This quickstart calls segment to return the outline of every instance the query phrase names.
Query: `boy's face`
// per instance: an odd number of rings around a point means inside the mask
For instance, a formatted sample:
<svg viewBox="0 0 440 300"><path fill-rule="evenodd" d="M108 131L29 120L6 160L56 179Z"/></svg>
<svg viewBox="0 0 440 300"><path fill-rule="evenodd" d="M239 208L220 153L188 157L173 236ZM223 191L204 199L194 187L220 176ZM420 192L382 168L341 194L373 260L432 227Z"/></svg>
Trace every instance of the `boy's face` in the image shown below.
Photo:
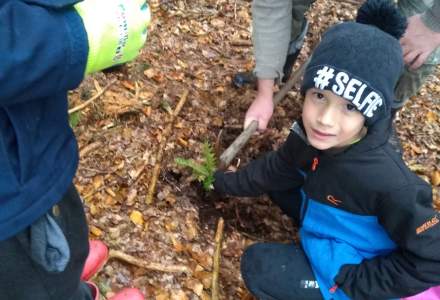
<svg viewBox="0 0 440 300"><path fill-rule="evenodd" d="M365 118L350 102L328 90L321 90L313 88L307 91L302 113L302 117L308 141L314 147L320 150L326 150L332 148L340 148L351 144L363 136Z"/></svg>

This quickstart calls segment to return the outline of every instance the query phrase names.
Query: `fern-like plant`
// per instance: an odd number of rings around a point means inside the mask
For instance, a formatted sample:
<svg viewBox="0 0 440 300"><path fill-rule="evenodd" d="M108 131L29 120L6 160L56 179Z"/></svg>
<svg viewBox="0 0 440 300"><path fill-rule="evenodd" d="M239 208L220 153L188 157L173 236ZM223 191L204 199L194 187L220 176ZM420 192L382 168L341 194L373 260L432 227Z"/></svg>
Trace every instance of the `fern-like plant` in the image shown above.
<svg viewBox="0 0 440 300"><path fill-rule="evenodd" d="M202 183L203 187L207 192L213 189L214 177L214 173L216 169L216 160L214 152L212 147L209 142L204 142L202 148L202 163L198 163L192 159L185 159L179 157L175 158L175 162L179 165L190 168L195 179Z"/></svg>

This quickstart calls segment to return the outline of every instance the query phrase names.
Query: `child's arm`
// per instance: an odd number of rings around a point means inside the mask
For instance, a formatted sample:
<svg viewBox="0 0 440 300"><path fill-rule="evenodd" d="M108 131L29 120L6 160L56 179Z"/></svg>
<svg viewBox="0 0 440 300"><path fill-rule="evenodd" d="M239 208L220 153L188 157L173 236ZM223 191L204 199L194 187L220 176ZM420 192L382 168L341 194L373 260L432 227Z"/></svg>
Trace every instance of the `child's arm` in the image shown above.
<svg viewBox="0 0 440 300"><path fill-rule="evenodd" d="M379 256L373 259L365 260L360 265L347 265L342 267L335 281L352 299L386 299L402 297L416 294L433 286L440 285L440 216L432 207L432 197L431 188L423 183L406 187L386 195L379 208L379 220L394 241L399 247L389 255Z"/></svg>
<svg viewBox="0 0 440 300"><path fill-rule="evenodd" d="M113 65L122 63L134 58L145 41L150 15L144 0L85 0L73 6L74 0L65 0L53 1L43 0L23 1L3 0L0 5L0 106L12 105L16 103L41 99L60 92L75 88L82 80L85 72L90 73Z"/></svg>
<svg viewBox="0 0 440 300"><path fill-rule="evenodd" d="M16 103L40 99L61 91L76 87L83 78L87 55L87 36L79 16L70 6L56 8L42 6L31 5L23 1L2 1L0 7L0 106L12 105Z"/></svg>
<svg viewBox="0 0 440 300"><path fill-rule="evenodd" d="M258 159L251 162L246 166L236 172L216 172L214 186L218 193L239 196L258 196L270 191L284 190L301 186L303 183L303 177L298 170L306 164L316 152L310 146L306 145L302 139L294 132L292 132L282 146L276 151L271 152Z"/></svg>

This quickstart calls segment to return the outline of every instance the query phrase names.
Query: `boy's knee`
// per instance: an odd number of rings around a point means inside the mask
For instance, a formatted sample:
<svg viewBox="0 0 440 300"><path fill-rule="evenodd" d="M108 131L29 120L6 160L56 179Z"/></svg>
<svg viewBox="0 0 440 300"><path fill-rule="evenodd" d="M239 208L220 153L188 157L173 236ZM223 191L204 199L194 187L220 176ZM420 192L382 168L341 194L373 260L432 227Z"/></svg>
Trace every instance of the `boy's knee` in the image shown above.
<svg viewBox="0 0 440 300"><path fill-rule="evenodd" d="M241 257L241 265L240 267L242 276L246 286L253 294L258 294L258 292L261 288L261 285L264 281L263 277L265 272L263 272L264 269L263 264L265 260L264 255L264 245L259 243L250 246L245 250Z"/></svg>

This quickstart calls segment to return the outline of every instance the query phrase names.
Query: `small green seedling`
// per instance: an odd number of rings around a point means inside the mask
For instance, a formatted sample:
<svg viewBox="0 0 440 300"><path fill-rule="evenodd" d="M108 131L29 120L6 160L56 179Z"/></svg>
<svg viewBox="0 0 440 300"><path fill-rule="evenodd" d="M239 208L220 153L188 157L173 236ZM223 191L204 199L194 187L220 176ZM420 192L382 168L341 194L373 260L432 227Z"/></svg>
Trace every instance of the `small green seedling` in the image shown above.
<svg viewBox="0 0 440 300"><path fill-rule="evenodd" d="M203 188L207 191L213 190L214 177L214 173L216 169L216 160L214 152L212 147L209 142L205 142L202 147L202 163L199 163L191 159L184 159L179 157L174 160L179 165L186 167L189 167L192 171L192 175L200 182L202 182Z"/></svg>

